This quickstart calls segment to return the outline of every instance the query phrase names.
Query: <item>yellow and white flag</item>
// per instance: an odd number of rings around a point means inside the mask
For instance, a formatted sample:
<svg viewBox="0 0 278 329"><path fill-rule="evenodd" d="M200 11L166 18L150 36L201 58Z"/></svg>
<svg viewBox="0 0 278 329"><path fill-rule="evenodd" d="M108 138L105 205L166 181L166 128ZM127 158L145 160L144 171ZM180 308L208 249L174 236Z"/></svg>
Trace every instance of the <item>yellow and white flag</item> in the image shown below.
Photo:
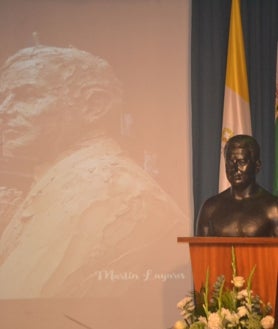
<svg viewBox="0 0 278 329"><path fill-rule="evenodd" d="M240 9L240 0L232 0L229 35L228 52L226 71L226 76L224 102L223 117L221 143L221 153L219 179L219 190L220 192L229 187L225 171L225 163L223 153L223 149L227 140L234 135L241 134L252 135L250 112L250 108L248 84L246 63Z"/></svg>

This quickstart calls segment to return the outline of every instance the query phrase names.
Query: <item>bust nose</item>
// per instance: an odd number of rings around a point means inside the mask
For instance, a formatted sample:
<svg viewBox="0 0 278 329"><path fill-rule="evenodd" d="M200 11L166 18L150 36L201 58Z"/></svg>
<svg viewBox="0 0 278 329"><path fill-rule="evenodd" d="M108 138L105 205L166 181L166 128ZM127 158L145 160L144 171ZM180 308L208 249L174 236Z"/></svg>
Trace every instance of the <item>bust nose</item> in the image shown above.
<svg viewBox="0 0 278 329"><path fill-rule="evenodd" d="M240 172L240 166L239 162L235 159L236 160L232 160L231 165L231 169L232 167L233 172L237 173Z"/></svg>
<svg viewBox="0 0 278 329"><path fill-rule="evenodd" d="M232 160L231 161L231 166L235 169L239 168L238 167L238 164L236 159Z"/></svg>
<svg viewBox="0 0 278 329"><path fill-rule="evenodd" d="M236 171L238 171L239 167L237 160L234 160L233 164Z"/></svg>

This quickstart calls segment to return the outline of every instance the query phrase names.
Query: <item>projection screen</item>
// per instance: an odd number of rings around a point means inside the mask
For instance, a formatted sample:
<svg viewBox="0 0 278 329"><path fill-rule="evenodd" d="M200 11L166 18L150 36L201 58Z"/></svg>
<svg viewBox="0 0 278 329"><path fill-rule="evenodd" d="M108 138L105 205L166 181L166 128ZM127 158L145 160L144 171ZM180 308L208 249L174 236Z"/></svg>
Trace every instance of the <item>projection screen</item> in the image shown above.
<svg viewBox="0 0 278 329"><path fill-rule="evenodd" d="M187 247L177 244L176 237L192 235L193 212L192 205L189 59L190 47L190 0L11 0L0 3L1 66L0 77L0 124L1 129L0 180L0 306L1 328L56 329L86 328L153 329L169 328L180 317L175 305L191 289L191 270Z"/></svg>

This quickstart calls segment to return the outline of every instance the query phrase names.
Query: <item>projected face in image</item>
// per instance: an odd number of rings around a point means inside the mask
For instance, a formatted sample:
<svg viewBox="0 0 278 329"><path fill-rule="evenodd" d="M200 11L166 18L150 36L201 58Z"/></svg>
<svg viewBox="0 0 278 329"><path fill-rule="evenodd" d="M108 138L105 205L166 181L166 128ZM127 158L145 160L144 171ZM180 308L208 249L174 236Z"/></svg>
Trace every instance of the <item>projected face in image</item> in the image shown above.
<svg viewBox="0 0 278 329"><path fill-rule="evenodd" d="M34 172L33 180L15 206L13 194L0 195L0 201L5 200L5 209L0 215L8 223L0 239L0 282L6 282L0 286L0 298L77 297L95 297L116 296L128 293L136 294L132 289L139 289L146 271L167 273L171 267L175 269L176 238L184 224L184 215L169 195L139 166L126 154L115 140L103 133L103 129L116 124L109 115L118 109L121 99L121 86L107 62L86 52L71 48L37 46L20 50L6 61L0 73L2 157L7 157L17 173L21 173L22 158L31 160L27 163ZM131 272L135 280L114 280ZM12 186L21 189L19 183L14 178ZM163 262L157 256L158 252L164 255ZM156 281L155 287L165 283Z"/></svg>
<svg viewBox="0 0 278 329"><path fill-rule="evenodd" d="M41 161L47 154L53 156L53 152L59 152L80 139L85 139L92 134L92 126L97 120L111 109L113 103L119 102L120 94L119 84L107 62L99 58L79 50L47 47L36 47L22 50L8 60L2 69L0 81L0 94L1 104L0 108L2 127L2 152L4 156L17 156L30 157L35 155ZM45 148L51 145L52 152L45 152Z"/></svg>
<svg viewBox="0 0 278 329"><path fill-rule="evenodd" d="M20 89L11 87L6 90L1 90L4 100L1 107L2 123L3 123L2 134L2 149L3 155L11 157L16 156L31 156L31 152L34 152L35 144L40 145L43 141L43 123L39 124L35 123L37 117L53 104L54 100L53 97L39 98L33 98L36 93L35 87L29 84L26 86L23 81ZM37 147L35 154L38 155L42 147ZM7 80L5 87L9 86L11 83ZM30 91L30 97L26 96Z"/></svg>

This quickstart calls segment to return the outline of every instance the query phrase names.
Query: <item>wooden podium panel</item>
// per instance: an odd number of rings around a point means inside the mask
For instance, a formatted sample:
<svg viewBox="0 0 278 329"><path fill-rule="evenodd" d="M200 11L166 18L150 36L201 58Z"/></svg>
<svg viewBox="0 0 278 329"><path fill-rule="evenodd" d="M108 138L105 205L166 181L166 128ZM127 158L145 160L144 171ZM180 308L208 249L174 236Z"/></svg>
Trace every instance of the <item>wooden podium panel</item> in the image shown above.
<svg viewBox="0 0 278 329"><path fill-rule="evenodd" d="M226 283L229 284L232 277L232 245L234 248L236 257L237 269L237 275L243 276L247 282L250 273L255 265L256 268L252 283L252 289L255 295L259 295L264 302L270 302L273 308L273 314L277 321L277 310L278 308L276 304L277 294L278 255L278 238L261 238L227 237L178 237L177 240L180 243L188 243L190 251L191 263L195 290L199 290L202 285L205 281L207 269L209 268L210 278L210 289L219 275L225 275Z"/></svg>

